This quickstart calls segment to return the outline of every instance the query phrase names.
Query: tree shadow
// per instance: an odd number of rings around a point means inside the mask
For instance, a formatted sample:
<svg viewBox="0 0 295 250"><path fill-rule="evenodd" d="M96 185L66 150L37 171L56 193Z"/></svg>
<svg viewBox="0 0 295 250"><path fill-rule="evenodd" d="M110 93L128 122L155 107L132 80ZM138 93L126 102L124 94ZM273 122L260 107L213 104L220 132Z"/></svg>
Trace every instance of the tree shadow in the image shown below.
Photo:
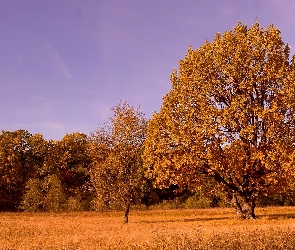
<svg viewBox="0 0 295 250"><path fill-rule="evenodd" d="M195 222L206 221L210 221L231 220L236 218L230 217L210 217L208 218L192 218L176 219L158 220L143 220L136 222L132 222L135 223L148 223L152 224L161 223L172 223L189 222Z"/></svg>
<svg viewBox="0 0 295 250"><path fill-rule="evenodd" d="M257 217L262 219L263 218L274 220L275 219L295 219L295 213L288 214L286 213L274 213L276 214L272 213L274 214L268 214L258 215Z"/></svg>
<svg viewBox="0 0 295 250"><path fill-rule="evenodd" d="M236 217L231 217L217 217L197 218L188 218L170 219L164 220L166 219L158 220L141 220L133 223L137 224L144 223L156 224L157 223L171 223L190 222L201 222L229 220L237 220L248 221L246 220L239 219ZM269 220L284 219L295 219L295 213L287 214L289 213L274 213L272 214L261 214L257 215L257 219L265 219Z"/></svg>

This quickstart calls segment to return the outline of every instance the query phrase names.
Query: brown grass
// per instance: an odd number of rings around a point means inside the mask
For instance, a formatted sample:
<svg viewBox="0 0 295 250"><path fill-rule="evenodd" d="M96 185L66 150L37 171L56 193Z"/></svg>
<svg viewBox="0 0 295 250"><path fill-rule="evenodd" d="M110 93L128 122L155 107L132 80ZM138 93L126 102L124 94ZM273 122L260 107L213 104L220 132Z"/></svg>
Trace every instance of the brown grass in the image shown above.
<svg viewBox="0 0 295 250"><path fill-rule="evenodd" d="M0 249L130 249L257 249L295 249L295 207L273 207L271 208L259 208L256 212L260 219L247 221L237 220L233 209L225 208L221 209L165 210L131 211L129 224L123 224L123 214L119 212L107 212L103 213L95 212L67 213L0 213Z"/></svg>

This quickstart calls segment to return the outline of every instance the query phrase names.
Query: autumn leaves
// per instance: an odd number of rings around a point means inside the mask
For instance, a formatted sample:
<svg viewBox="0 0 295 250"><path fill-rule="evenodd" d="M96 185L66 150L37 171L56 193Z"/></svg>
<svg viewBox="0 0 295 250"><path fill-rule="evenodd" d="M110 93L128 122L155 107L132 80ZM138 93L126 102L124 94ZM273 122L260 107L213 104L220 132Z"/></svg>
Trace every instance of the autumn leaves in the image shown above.
<svg viewBox="0 0 295 250"><path fill-rule="evenodd" d="M159 113L154 113L150 121L146 119L140 109L135 109L127 102L121 102L113 108L114 116L87 137L80 134L65 139L66 148L61 157L62 161L54 160L59 151L54 150L55 146L63 150L63 144L51 142L49 148L53 153L51 158L46 158L47 164L41 166L42 171L50 171L45 167L60 164L56 169L72 193L78 192L80 184L86 185L89 180L96 194L96 201L102 210L113 206L125 209L125 222L127 222L130 204L140 200L151 189L151 185L160 188L174 185L181 189L193 190L203 186L208 186L224 193L232 202L240 218L255 218L254 208L260 195L280 190L284 191L294 185L295 133L295 73L294 60L289 58L290 50L289 46L283 43L279 30L272 25L266 28L261 28L257 20L250 28L240 23L231 31L216 35L213 42L207 41L195 51L191 46L186 56L179 63L179 70L174 70L170 78L172 85L170 92L163 98L163 104ZM15 171L23 171L22 158L8 159L0 154L2 177L0 186L12 182L13 172L8 172L11 161L15 161ZM42 152L43 138L34 137L32 143L20 153L31 159L27 152L35 153L33 145L40 147L36 152ZM25 181L21 179L15 179L16 186L11 188L17 193L24 187ZM76 152L74 144L80 142L80 150ZM32 175L24 175L28 179L35 177L32 169ZM1 139L4 146L5 134L1 134ZM18 131L25 134L20 136L31 137L23 131Z"/></svg>
<svg viewBox="0 0 295 250"><path fill-rule="evenodd" d="M271 25L263 30L257 21L250 28L240 23L231 31L227 31L222 36L219 32L212 43L207 41L199 49L194 50L190 47L184 59L180 61L179 70L173 72L171 77L172 89L163 100L163 105L159 113L155 114L149 124L147 139L145 145L145 162L150 174L159 185L177 184L181 186L189 184L202 184L201 180L204 175L209 177L216 182L216 188L223 190L233 202L239 216L243 218L255 218L254 210L257 196L275 189L283 189L293 182L290 178L294 172L293 162L294 148L294 67L293 62L289 60L289 47L282 42L280 31Z"/></svg>

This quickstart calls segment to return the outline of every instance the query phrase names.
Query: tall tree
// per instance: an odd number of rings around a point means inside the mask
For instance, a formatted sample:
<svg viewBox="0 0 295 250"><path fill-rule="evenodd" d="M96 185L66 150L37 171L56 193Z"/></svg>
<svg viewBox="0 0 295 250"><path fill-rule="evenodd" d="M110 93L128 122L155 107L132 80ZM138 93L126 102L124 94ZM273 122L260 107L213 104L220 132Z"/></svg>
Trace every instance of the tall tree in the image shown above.
<svg viewBox="0 0 295 250"><path fill-rule="evenodd" d="M46 142L40 134L32 135L27 131L23 130L18 130L13 132L3 131L0 135L0 201L0 208L3 209L16 210L18 207L24 190L25 184L30 178L34 177L39 166L41 166L46 153Z"/></svg>
<svg viewBox="0 0 295 250"><path fill-rule="evenodd" d="M223 34L217 33L213 42L206 41L204 45L195 51L190 47L186 56L179 63L179 71L175 70L171 75L172 89L163 99L163 105L159 113L154 113L149 125L145 147L145 164L148 169L149 175L155 179L155 184L159 186L167 186L171 184L197 186L202 184L204 177L212 179L222 187L236 209L238 216L242 218L255 218L254 207L260 194L270 192L276 189L283 189L292 176L293 170L295 111L294 60L289 59L289 46L283 43L279 30L271 25L263 30L257 21L249 28L241 23L234 27L234 31L228 31Z"/></svg>
<svg viewBox="0 0 295 250"><path fill-rule="evenodd" d="M91 151L92 158L94 162L92 165L92 180L98 196L104 204L109 204L116 203L124 207L125 211L124 222L128 223L128 216L131 203L136 201L143 193L144 183L144 175L142 163L143 144L146 136L147 121L140 109L134 109L127 101L123 101L113 108L114 115L107 123L100 127L89 136L92 142Z"/></svg>
<svg viewBox="0 0 295 250"><path fill-rule="evenodd" d="M84 201L88 200L90 203L91 193L90 168L89 168L91 161L90 157L88 153L88 136L82 133L76 132L77 133L67 134L59 141L57 146L59 158L59 165L60 175L62 182L66 185L69 195Z"/></svg>

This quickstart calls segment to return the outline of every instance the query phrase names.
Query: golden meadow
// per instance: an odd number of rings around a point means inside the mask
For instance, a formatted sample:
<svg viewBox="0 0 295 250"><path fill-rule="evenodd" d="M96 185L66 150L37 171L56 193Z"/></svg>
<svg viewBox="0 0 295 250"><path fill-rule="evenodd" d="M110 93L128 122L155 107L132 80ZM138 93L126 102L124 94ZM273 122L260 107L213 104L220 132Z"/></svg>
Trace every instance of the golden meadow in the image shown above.
<svg viewBox="0 0 295 250"><path fill-rule="evenodd" d="M60 213L0 213L0 249L103 249L257 249L295 249L295 207L266 207L257 209L258 220L237 220L233 208L189 209L161 210L131 210L130 215L130 222L125 225L122 220L122 212L82 212Z"/></svg>

